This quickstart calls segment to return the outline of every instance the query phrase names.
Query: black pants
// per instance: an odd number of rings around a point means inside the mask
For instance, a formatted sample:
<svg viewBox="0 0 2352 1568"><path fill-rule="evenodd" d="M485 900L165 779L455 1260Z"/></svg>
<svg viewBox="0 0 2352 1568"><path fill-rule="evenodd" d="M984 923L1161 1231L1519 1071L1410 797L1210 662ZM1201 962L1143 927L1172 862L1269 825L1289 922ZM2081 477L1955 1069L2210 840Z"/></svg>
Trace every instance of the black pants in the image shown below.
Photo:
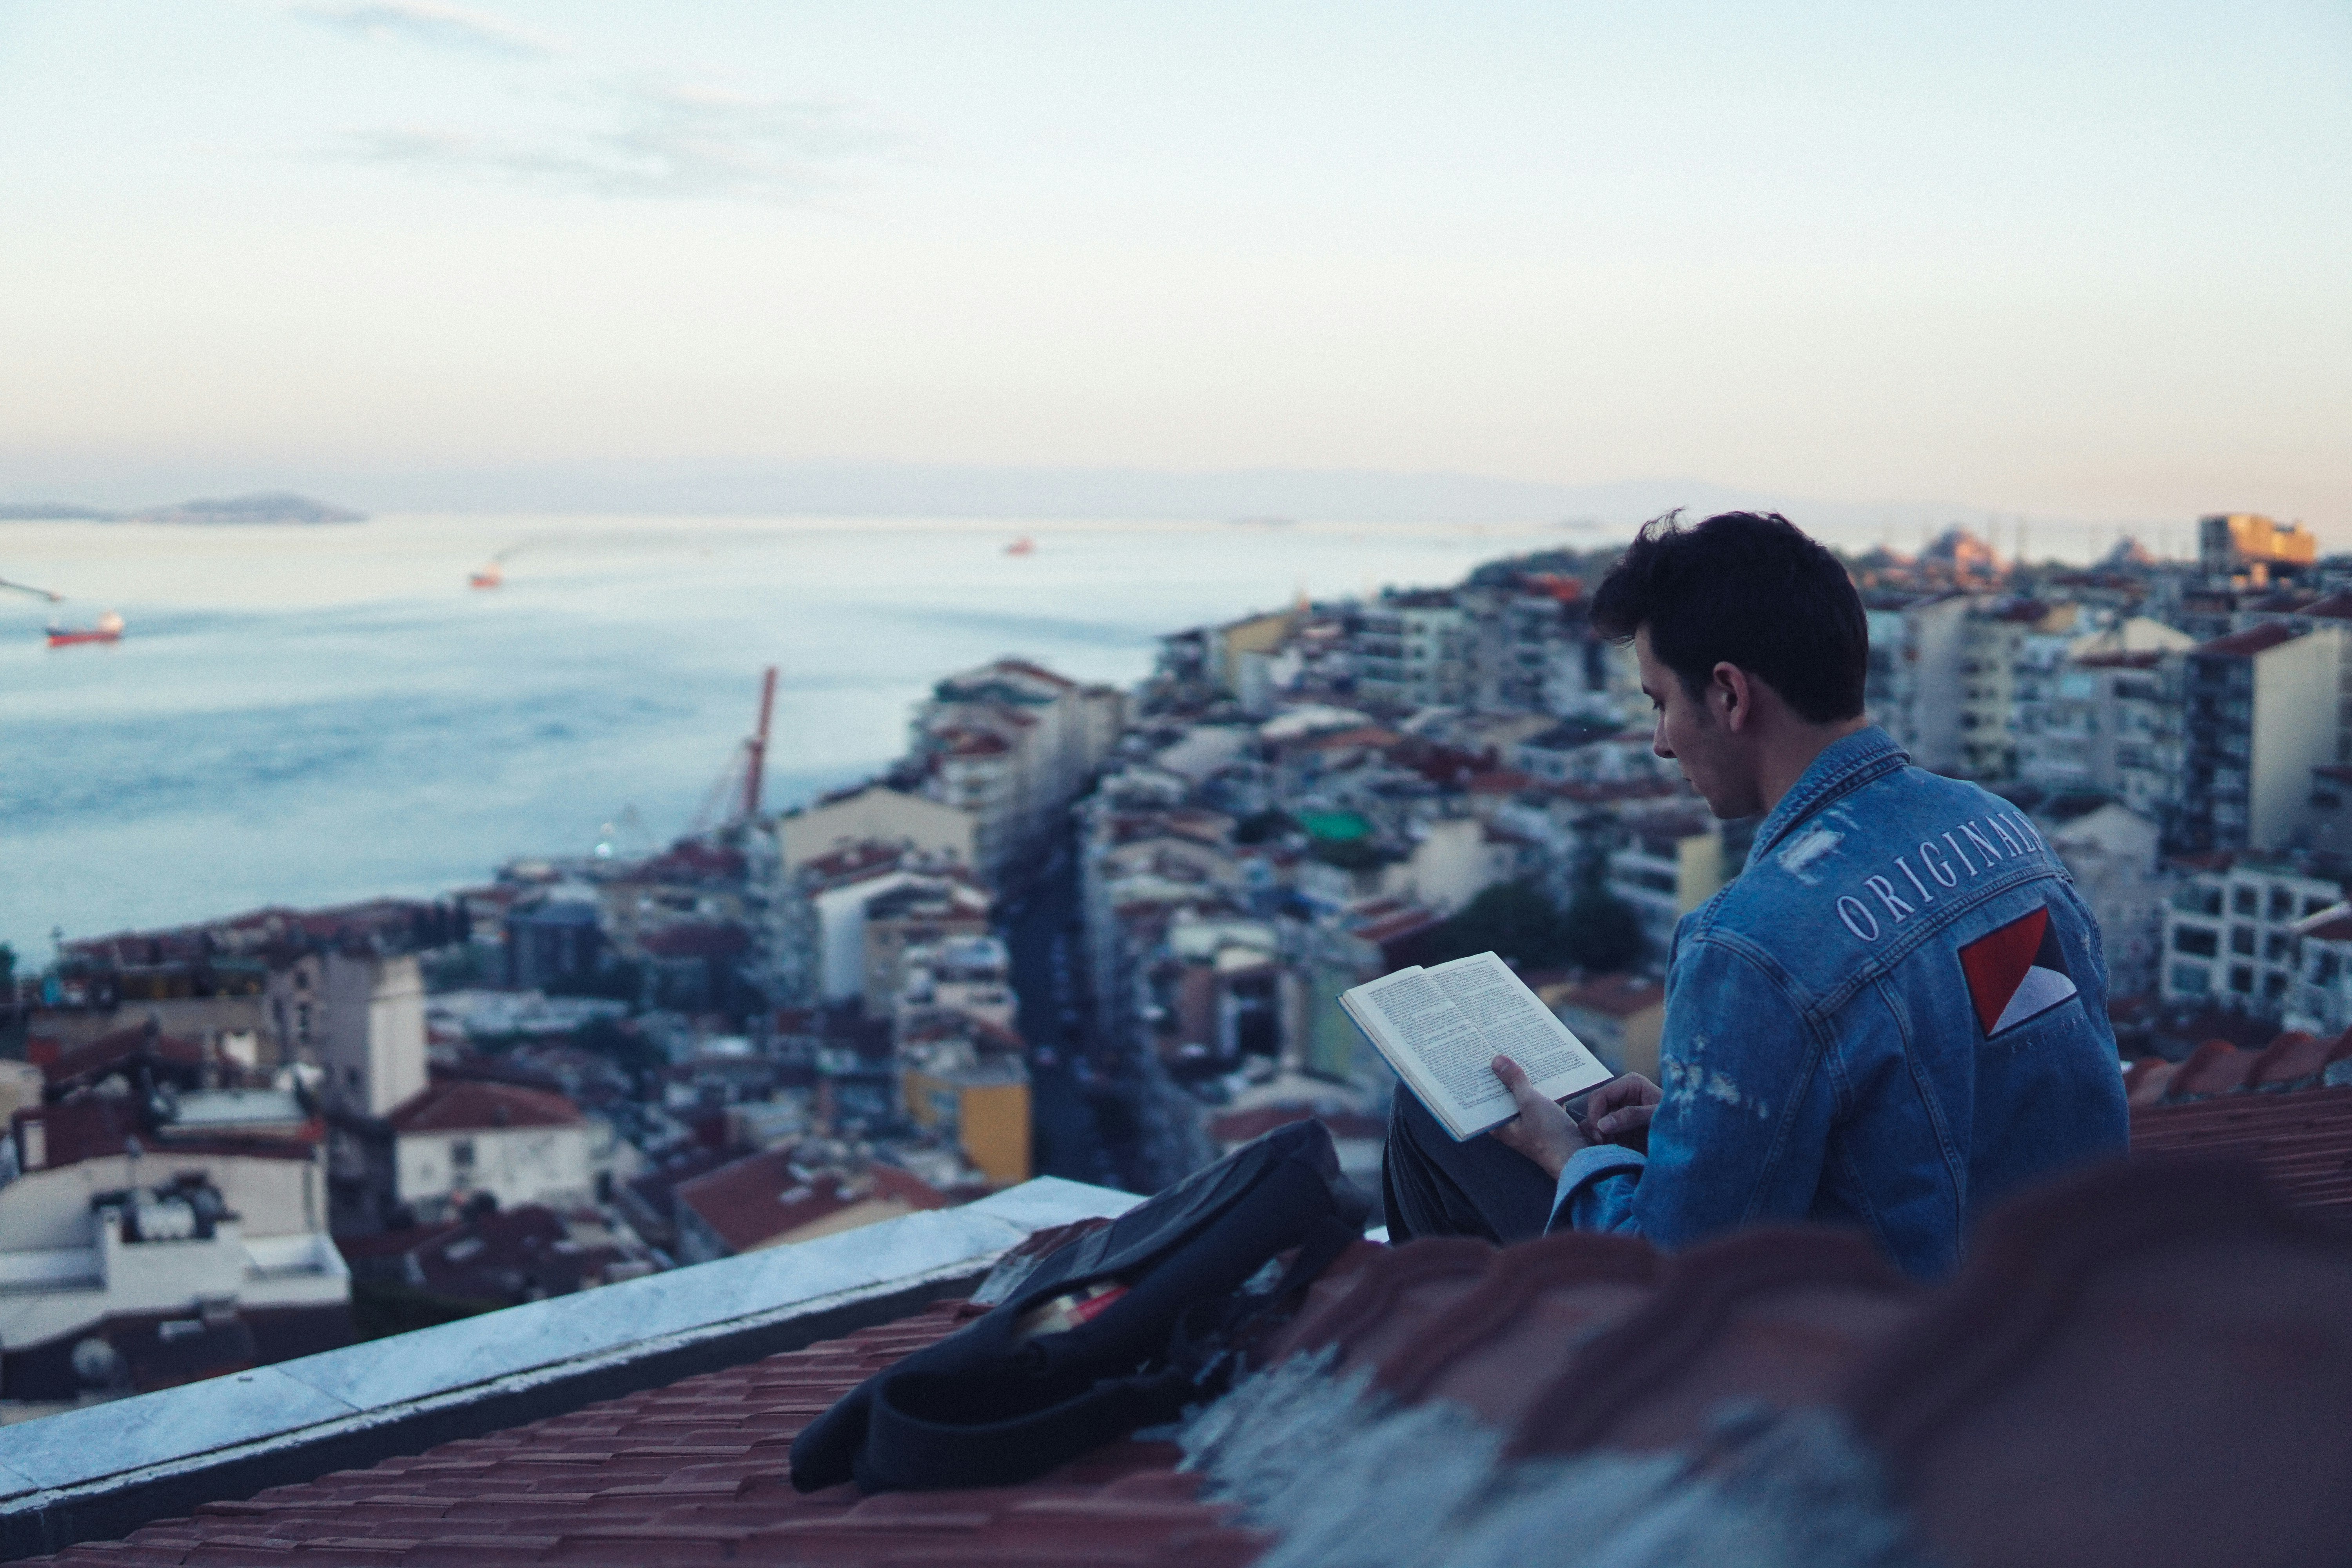
<svg viewBox="0 0 2352 1568"><path fill-rule="evenodd" d="M1397 1085L1383 1156L1382 1186L1391 1242L1439 1236L1465 1236L1506 1244L1527 1240L1545 1233L1556 1185L1533 1162L1484 1133L1457 1143L1406 1086Z"/></svg>

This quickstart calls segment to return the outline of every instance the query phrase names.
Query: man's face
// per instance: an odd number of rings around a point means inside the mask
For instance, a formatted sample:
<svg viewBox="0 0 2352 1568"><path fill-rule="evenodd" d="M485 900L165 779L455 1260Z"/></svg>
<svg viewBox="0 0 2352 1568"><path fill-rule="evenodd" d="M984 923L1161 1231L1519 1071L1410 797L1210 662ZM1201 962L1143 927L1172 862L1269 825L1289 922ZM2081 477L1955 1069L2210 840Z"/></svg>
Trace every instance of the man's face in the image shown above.
<svg viewBox="0 0 2352 1568"><path fill-rule="evenodd" d="M1761 805L1753 763L1747 749L1724 721L1721 698L1710 685L1694 698L1676 671L1654 658L1646 625L1636 631L1633 640L1643 690L1653 702L1654 718L1654 752L1661 757L1676 761L1684 776L1706 801L1714 816L1727 819L1754 814Z"/></svg>

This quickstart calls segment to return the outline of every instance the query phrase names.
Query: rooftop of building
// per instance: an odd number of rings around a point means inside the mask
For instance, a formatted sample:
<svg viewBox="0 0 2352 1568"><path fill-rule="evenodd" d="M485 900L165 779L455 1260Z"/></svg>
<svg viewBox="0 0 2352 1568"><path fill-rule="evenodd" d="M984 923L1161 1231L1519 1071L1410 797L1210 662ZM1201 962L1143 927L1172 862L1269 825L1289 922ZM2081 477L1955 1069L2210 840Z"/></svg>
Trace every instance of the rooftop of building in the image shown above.
<svg viewBox="0 0 2352 1568"><path fill-rule="evenodd" d="M159 1160L194 1156L250 1158L308 1163L314 1158L324 1127L314 1118L292 1131L262 1133L207 1127L184 1131L154 1118L131 1096L87 1095L78 1099L16 1111L11 1120L17 1150L27 1170L55 1170L93 1160L129 1154L151 1155ZM37 1140L38 1160L31 1158Z"/></svg>
<svg viewBox="0 0 2352 1568"><path fill-rule="evenodd" d="M748 1156L676 1184L674 1203L691 1212L734 1252L745 1252L815 1226L862 1204L881 1203L911 1211L947 1208L950 1199L908 1172L871 1162L852 1165L817 1158L793 1145Z"/></svg>
<svg viewBox="0 0 2352 1568"><path fill-rule="evenodd" d="M2283 624L2266 623L2199 644L2189 651L2191 657L2246 658L2254 657L2294 640L2304 635Z"/></svg>
<svg viewBox="0 0 2352 1568"><path fill-rule="evenodd" d="M973 1311L955 1299L1024 1230L1042 1247L1071 1208L1018 1188L987 1203L424 1331L419 1363L372 1370L362 1347L264 1370L205 1407L191 1389L55 1417L55 1435L0 1430L1 1522L12 1551L67 1548L59 1563L488 1563L508 1562L1161 1564L1725 1562L1774 1568L2052 1563L2094 1568L2338 1561L2352 1542L2352 1508L2336 1484L2352 1373L2352 1242L2281 1203L2242 1164L2116 1163L2015 1196L1984 1222L1957 1278L1931 1288L1897 1277L1853 1235L1808 1228L1749 1231L1666 1256L1631 1237L1565 1234L1504 1249L1457 1239L1349 1249L1258 1354L1268 1367L1178 1431L1111 1443L1024 1485L868 1495L853 1486L794 1492L786 1455L796 1434L859 1380L950 1332ZM759 1289L785 1299L760 1329L696 1316L705 1356L593 1389L575 1366L587 1321L677 1333L679 1310L723 1293L736 1311ZM518 1351L544 1379L536 1404L479 1376ZM423 1440L415 1406L439 1391L463 1422ZM177 1491L92 1464L182 1465ZM219 1444L262 1450L231 1483ZM849 1315L826 1321L819 1303L864 1293ZM479 1358L454 1379L447 1353Z"/></svg>
<svg viewBox="0 0 2352 1568"><path fill-rule="evenodd" d="M510 1083L452 1078L432 1083L392 1110L387 1119L396 1133L426 1133L490 1131L516 1129L578 1126L584 1121L579 1107L564 1095Z"/></svg>

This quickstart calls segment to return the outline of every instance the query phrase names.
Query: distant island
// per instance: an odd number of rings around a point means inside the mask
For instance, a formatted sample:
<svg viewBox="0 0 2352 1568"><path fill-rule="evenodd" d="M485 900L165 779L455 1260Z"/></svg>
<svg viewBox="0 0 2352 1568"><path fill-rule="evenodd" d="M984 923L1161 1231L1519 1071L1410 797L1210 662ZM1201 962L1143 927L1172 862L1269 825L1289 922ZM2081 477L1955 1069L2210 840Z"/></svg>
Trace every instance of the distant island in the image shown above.
<svg viewBox="0 0 2352 1568"><path fill-rule="evenodd" d="M0 503L0 521L83 521L206 524L313 524L364 521L368 514L331 505L293 492L263 492L226 499L205 499L131 511L118 511L64 502Z"/></svg>

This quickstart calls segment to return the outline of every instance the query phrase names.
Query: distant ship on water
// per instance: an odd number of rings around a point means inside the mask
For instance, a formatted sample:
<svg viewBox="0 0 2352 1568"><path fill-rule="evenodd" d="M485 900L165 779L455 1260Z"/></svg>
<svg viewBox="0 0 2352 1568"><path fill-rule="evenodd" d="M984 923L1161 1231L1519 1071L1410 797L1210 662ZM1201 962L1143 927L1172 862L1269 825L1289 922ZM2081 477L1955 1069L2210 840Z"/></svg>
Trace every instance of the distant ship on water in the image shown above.
<svg viewBox="0 0 2352 1568"><path fill-rule="evenodd" d="M85 644L112 644L121 640L125 623L119 614L110 610L100 616L92 626L85 627L66 627L52 624L47 629L47 644L51 648Z"/></svg>
<svg viewBox="0 0 2352 1568"><path fill-rule="evenodd" d="M500 587L503 580L502 566L494 561L484 568L469 574L469 585L476 589L491 589Z"/></svg>
<svg viewBox="0 0 2352 1568"><path fill-rule="evenodd" d="M1026 556L1034 553L1035 547L1034 540L1029 536L1024 535L1018 538L1006 546L1004 552L1012 556Z"/></svg>

